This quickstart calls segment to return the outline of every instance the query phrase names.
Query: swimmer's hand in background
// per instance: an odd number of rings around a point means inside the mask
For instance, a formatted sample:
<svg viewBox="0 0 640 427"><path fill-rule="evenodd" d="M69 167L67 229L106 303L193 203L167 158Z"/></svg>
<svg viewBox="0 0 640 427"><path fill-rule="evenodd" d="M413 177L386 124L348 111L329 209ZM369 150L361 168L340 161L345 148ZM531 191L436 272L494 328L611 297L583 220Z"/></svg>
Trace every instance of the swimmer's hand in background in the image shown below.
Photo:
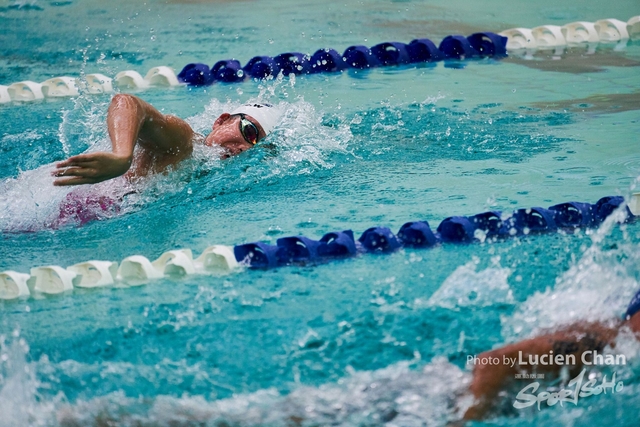
<svg viewBox="0 0 640 427"><path fill-rule="evenodd" d="M120 156L110 152L95 152L74 156L56 164L56 169L52 175L59 178L52 183L56 186L66 186L86 184L93 184L108 180L122 175L128 171L132 162L132 156Z"/></svg>

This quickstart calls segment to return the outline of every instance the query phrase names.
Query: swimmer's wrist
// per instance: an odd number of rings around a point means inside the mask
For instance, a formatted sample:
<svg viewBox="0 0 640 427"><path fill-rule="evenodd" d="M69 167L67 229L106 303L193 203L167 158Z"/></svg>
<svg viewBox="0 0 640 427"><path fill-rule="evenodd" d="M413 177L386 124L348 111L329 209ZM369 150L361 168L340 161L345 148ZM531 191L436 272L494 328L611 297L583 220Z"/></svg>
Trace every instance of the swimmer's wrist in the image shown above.
<svg viewBox="0 0 640 427"><path fill-rule="evenodd" d="M126 163L130 167L133 161L133 154L131 153L120 153L114 152L113 154L117 160L124 164Z"/></svg>

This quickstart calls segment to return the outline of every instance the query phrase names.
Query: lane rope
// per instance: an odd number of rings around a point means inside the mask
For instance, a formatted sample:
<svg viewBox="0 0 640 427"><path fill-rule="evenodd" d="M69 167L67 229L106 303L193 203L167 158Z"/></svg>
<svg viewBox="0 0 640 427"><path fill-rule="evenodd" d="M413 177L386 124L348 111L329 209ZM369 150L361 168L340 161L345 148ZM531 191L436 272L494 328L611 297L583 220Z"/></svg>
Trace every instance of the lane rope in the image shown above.
<svg viewBox="0 0 640 427"><path fill-rule="evenodd" d="M448 60L460 60L507 56L509 52L530 55L533 50L555 48L586 43L592 51L595 43L617 43L625 46L628 39L640 37L640 15L631 18L626 22L611 18L591 22L581 21L560 25L544 25L533 28L510 28L499 33L481 32L465 37L461 35L451 35L444 38L438 46L429 39L416 39L407 44L400 42L384 42L371 47L356 45L348 47L342 54L331 48L320 49L311 55L298 52L287 52L274 56L254 56L243 67L237 59L219 60L211 66L203 63L189 63L176 75L174 69L168 66L153 67L143 76L135 70L120 71L113 79L97 72L78 78L67 76L55 77L40 83L28 80L18 82L5 86L0 84L0 104L15 102L22 103L50 98L73 97L82 93L95 94L109 93L117 89L123 91L138 91L156 87L195 86L205 86L217 83L236 83L248 80L272 78L282 75L330 72L341 72L347 69L363 69Z"/></svg>
<svg viewBox="0 0 640 427"><path fill-rule="evenodd" d="M560 230L571 232L577 229L597 227L616 210L624 210L625 222L635 221L640 215L640 193L634 193L627 203L622 196L605 196L594 204L579 202L567 202L554 205L548 208L536 207L509 212L489 211L470 216L452 216L444 219L433 232L426 220L405 223L395 235L388 227L376 226L369 228L356 240L352 229L327 233L318 240L299 235L279 238L274 246L260 241L234 246L214 245L207 248L195 259L191 249L176 249L165 252L158 259L151 261L143 255L128 256L120 262L97 260L82 262L65 268L55 265L33 267L28 274L10 270L0 272L0 300L25 299L44 295L71 292L76 288L92 288L117 285L134 286L144 285L158 279L197 274L224 275L246 268L255 269L267 269L295 265L313 265L370 253L390 254L402 248L431 248L443 244L461 244L479 242L490 242L517 237L554 232Z"/></svg>

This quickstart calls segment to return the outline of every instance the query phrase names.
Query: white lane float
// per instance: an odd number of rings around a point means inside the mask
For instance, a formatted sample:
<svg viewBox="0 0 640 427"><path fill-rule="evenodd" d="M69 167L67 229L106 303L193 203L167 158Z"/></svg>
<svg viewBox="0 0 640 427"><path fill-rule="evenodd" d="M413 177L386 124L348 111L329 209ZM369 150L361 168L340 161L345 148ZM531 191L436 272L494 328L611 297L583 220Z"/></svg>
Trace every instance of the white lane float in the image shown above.
<svg viewBox="0 0 640 427"><path fill-rule="evenodd" d="M156 260L152 264L153 267L164 275L187 275L194 274L195 270L192 253L190 249L182 249L178 250L171 250L164 253Z"/></svg>
<svg viewBox="0 0 640 427"><path fill-rule="evenodd" d="M81 279L74 285L78 287L89 288L113 285L117 274L118 266L117 262L105 261L99 261L93 260L76 264L69 267L66 269L76 274Z"/></svg>
<svg viewBox="0 0 640 427"><path fill-rule="evenodd" d="M206 248L198 258L194 262L197 270L212 273L222 273L231 271L239 266L232 247L221 245L214 245Z"/></svg>
<svg viewBox="0 0 640 427"><path fill-rule="evenodd" d="M175 86L182 85L178 80L176 75L174 71L170 67L164 66L159 66L150 69L145 76L144 79L150 86L159 86L170 87Z"/></svg>
<svg viewBox="0 0 640 427"><path fill-rule="evenodd" d="M11 98L8 91L8 87L6 86L0 85L0 104L11 102Z"/></svg>
<svg viewBox="0 0 640 427"><path fill-rule="evenodd" d="M0 273L0 299L9 300L19 298L26 298L30 297L31 293L28 287L27 282L31 276L28 274L20 273L13 271L4 271Z"/></svg>
<svg viewBox="0 0 640 427"><path fill-rule="evenodd" d="M41 84L31 81L22 81L20 82L14 83L8 86L7 90L11 100L16 101L31 101L45 98L42 92Z"/></svg>
<svg viewBox="0 0 640 427"><path fill-rule="evenodd" d="M542 25L544 26L539 26L532 29L532 34L536 42L537 47L541 48L548 47L557 47L566 45L566 41L560 26L552 25Z"/></svg>
<svg viewBox="0 0 640 427"><path fill-rule="evenodd" d="M536 48L537 46L536 40L533 34L531 29L525 28L511 28L513 29L504 30L498 34L508 38L507 45L506 44L507 50L527 49Z"/></svg>
<svg viewBox="0 0 640 427"><path fill-rule="evenodd" d="M640 214L640 192L636 193L633 193L630 198L628 204L629 209L633 215L639 216Z"/></svg>
<svg viewBox="0 0 640 427"><path fill-rule="evenodd" d="M240 266L235 257L233 246L213 245L206 248L195 260L191 249L178 249L165 252L159 258L152 262L144 256L140 255L129 256L120 262L92 260L75 264L66 268L54 265L31 268L31 275L8 270L0 273L0 301L21 298L28 298L36 293L57 294L73 290L74 287L91 288L115 285L119 282L132 286L143 285L152 280L166 277L199 274L227 274Z"/></svg>
<svg viewBox="0 0 640 427"><path fill-rule="evenodd" d="M41 83L41 89L44 97L65 97L78 96L79 92L75 78L63 76L64 77L57 77L49 79Z"/></svg>
<svg viewBox="0 0 640 427"><path fill-rule="evenodd" d="M640 38L640 14L639 16L635 16L631 18L627 21L627 32L630 38L634 39L639 38Z"/></svg>
<svg viewBox="0 0 640 427"><path fill-rule="evenodd" d="M91 74L87 74L85 77L86 80L87 92L91 94L96 94L109 93L113 91L112 79L102 74L98 73Z"/></svg>
<svg viewBox="0 0 640 427"><path fill-rule="evenodd" d="M150 280L162 278L164 276L163 272L158 270L147 258L141 255L134 255L126 258L121 262L117 272L117 279L126 282L131 285L139 285L144 284Z"/></svg>
<svg viewBox="0 0 640 427"><path fill-rule="evenodd" d="M595 22L594 27L598 34L600 41L605 42L615 42L628 39L629 35L627 29L627 23L616 19L603 19Z"/></svg>
<svg viewBox="0 0 640 427"><path fill-rule="evenodd" d="M122 89L145 89L149 87L149 83L136 71L132 70L126 70L116 74L114 81L117 86Z"/></svg>
<svg viewBox="0 0 640 427"><path fill-rule="evenodd" d="M48 266L36 267L31 269L31 277L27 283L32 286L34 291L46 294L57 294L73 290L74 286L74 281L79 277L73 272L65 269L59 266L52 265Z"/></svg>
<svg viewBox="0 0 640 427"><path fill-rule="evenodd" d="M596 43L600 41L600 39L594 23L584 21L580 21L567 24L561 27L564 36L567 43Z"/></svg>

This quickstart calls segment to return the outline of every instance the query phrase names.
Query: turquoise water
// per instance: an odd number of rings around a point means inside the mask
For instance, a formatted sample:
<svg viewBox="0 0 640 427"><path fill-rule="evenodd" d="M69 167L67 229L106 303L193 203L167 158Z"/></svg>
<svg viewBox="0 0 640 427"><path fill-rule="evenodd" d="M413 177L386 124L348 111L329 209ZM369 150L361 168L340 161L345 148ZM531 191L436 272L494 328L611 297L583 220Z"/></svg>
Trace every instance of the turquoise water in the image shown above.
<svg viewBox="0 0 640 427"><path fill-rule="evenodd" d="M640 226L605 224L599 231L533 236L501 242L400 251L388 256L367 255L328 264L160 280L141 287L76 290L70 295L0 303L0 425L292 425L442 425L459 418L456 407L470 378L466 357L578 319L606 320L620 315L640 283ZM569 200L596 202L601 196L632 193L640 170L640 154L637 149L640 45L634 40L623 46L599 45L591 55L584 46L571 47L554 59L540 51L530 59L485 60L317 75L259 83L151 90L137 94L164 111L187 118L195 128L205 133L217 115L251 98L281 103L287 114L265 146L224 162L209 158L204 151L174 172L138 183L118 214L84 225L50 226L68 190L51 187L50 163L87 150L109 147L104 124L109 95L0 106L0 230L0 268L28 272L32 266L55 264L65 266L89 259L118 260L137 253L153 259L168 249L187 247L198 253L210 244L235 244L301 234L317 239L326 232L350 228L358 235L373 224L397 229L409 220L427 219L434 228L446 216L553 204ZM187 62L205 62L297 50L310 53L326 45L342 52L348 45L428 37L437 42L449 34L615 17L624 20L639 13L634 2L572 4L546 1L514 8L508 2L456 2L376 1L346 5L291 2L156 2L36 1L17 9L7 0L0 7L0 83L97 72L110 76L129 68L144 73L153 66L168 65L179 71ZM640 344L624 335L614 351L629 355L629 365L615 369L626 385L622 393L591 398L573 406L530 412L500 411L486 422L495 425L587 425L604 421L618 425L637 425ZM93 189L83 187L74 191L122 194L131 188L116 179Z"/></svg>

